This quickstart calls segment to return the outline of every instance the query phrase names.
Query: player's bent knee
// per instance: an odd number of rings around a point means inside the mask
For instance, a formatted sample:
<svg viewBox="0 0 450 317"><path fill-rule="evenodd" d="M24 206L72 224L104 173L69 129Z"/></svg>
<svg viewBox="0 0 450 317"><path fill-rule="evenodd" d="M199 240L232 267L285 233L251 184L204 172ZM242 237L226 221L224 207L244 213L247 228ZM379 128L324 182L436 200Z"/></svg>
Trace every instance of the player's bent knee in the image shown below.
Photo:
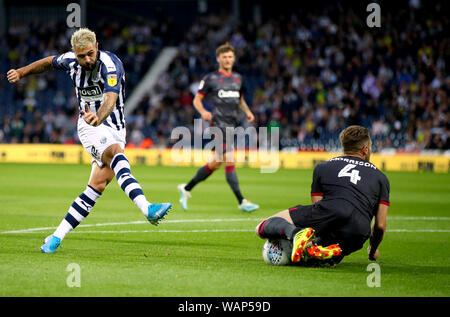
<svg viewBox="0 0 450 317"><path fill-rule="evenodd" d="M290 214L290 212L288 209L286 210L281 211L271 217L279 217L284 219L289 222L289 223L294 225L294 223Z"/></svg>
<svg viewBox="0 0 450 317"><path fill-rule="evenodd" d="M106 181L102 183L89 183L88 185L95 189L96 190L101 193L104 193L102 192L106 189L106 185L107 186L109 182L106 182Z"/></svg>
<svg viewBox="0 0 450 317"><path fill-rule="evenodd" d="M263 232L264 225L268 219L266 219L264 220L256 226L255 231L256 235L260 237L260 238L264 238L264 230Z"/></svg>
<svg viewBox="0 0 450 317"><path fill-rule="evenodd" d="M232 152L228 152L224 154L223 159L225 163L226 161L227 165L234 165L235 161L234 151Z"/></svg>
<svg viewBox="0 0 450 317"><path fill-rule="evenodd" d="M115 175L109 167L104 167L101 171L97 172L94 176L90 178L88 185L92 187L96 190L102 193L106 188L109 183L111 182Z"/></svg>
<svg viewBox="0 0 450 317"><path fill-rule="evenodd" d="M217 170L219 167L220 169L220 167L222 163L220 162L212 162L209 164L208 165L211 170Z"/></svg>
<svg viewBox="0 0 450 317"><path fill-rule="evenodd" d="M116 143L117 144L113 144L106 149L103 153L102 157L102 161L103 163L108 165L109 166L113 158L116 154L122 153L124 152L120 145Z"/></svg>

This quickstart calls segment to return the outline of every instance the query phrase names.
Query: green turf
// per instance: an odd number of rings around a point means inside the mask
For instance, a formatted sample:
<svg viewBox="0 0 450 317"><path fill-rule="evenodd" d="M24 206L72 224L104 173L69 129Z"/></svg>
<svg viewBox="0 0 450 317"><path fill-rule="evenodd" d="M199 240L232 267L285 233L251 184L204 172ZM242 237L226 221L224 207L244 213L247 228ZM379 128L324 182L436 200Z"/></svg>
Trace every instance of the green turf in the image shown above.
<svg viewBox="0 0 450 317"><path fill-rule="evenodd" d="M450 241L450 174L387 172L391 185L391 204L388 231L380 248L381 287L368 287L366 280L370 273L365 248L347 257L334 268L273 267L264 263L261 256L263 241L254 234L254 228L260 220L276 212L300 203L308 203L312 170L281 170L272 174L261 174L258 169L237 169L243 195L261 205L261 209L249 215L237 210L237 203L225 180L223 169L215 173L206 181L193 190L188 213L183 211L178 202L177 184L188 181L197 168L133 166L132 170L150 200L159 202L170 201L175 206L158 228L146 223L88 226L94 224L140 222L146 219L113 181L86 220L63 241L63 248L48 256L39 251L43 238L54 230L44 229L22 233L3 233L8 231L57 226L75 197L85 189L90 170L89 165L58 165L0 164L0 296L155 296L188 297L219 296L256 296L286 297L309 296L450 296L450 255L448 245ZM70 263L79 264L81 271L81 287L68 287L66 281L70 273L65 270Z"/></svg>

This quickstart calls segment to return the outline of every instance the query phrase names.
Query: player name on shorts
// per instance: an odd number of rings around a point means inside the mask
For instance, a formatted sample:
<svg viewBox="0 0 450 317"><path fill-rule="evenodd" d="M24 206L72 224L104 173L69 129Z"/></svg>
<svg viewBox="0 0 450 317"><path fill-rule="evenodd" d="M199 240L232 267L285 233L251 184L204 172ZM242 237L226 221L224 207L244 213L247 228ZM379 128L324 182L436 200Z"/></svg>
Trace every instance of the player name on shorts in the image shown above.
<svg viewBox="0 0 450 317"><path fill-rule="evenodd" d="M352 164L368 167L370 167L376 170L378 169L375 166L369 162L364 161L356 160L340 157L336 157L329 160L330 161L343 161L347 163Z"/></svg>
<svg viewBox="0 0 450 317"><path fill-rule="evenodd" d="M223 98L239 98L240 96L240 92L238 91L234 91L222 90L222 89L218 91L218 97Z"/></svg>

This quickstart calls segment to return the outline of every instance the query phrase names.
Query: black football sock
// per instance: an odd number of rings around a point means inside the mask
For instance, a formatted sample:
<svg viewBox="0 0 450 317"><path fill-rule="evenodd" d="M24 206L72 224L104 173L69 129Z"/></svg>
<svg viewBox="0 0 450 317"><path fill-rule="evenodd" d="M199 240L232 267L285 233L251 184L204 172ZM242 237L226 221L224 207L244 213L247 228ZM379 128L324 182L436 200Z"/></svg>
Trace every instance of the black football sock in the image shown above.
<svg viewBox="0 0 450 317"><path fill-rule="evenodd" d="M279 217L273 217L269 218L261 224L258 230L258 233L260 237L268 239L285 239L292 240L293 236L300 230L296 226L290 223L283 218Z"/></svg>
<svg viewBox="0 0 450 317"><path fill-rule="evenodd" d="M230 166L226 166L225 169L225 173L226 179L230 187L235 195L237 199L239 204L241 204L244 198L243 197L240 191L239 183L238 180L234 165Z"/></svg>
<svg viewBox="0 0 450 317"><path fill-rule="evenodd" d="M209 177L212 173L214 171L210 169L207 163L205 166L204 166L199 169L198 170L196 174L185 187L185 190L189 191L193 189L195 185Z"/></svg>

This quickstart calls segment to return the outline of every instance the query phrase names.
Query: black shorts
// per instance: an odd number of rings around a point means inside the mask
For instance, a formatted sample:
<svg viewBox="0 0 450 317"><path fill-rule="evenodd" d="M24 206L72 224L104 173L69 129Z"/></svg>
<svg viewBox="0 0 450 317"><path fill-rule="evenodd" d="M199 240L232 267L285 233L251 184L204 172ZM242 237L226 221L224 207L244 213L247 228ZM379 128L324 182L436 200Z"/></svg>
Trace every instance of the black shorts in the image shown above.
<svg viewBox="0 0 450 317"><path fill-rule="evenodd" d="M365 242L370 237L370 224L358 211L352 210L340 211L327 209L317 203L313 205L298 205L289 209L289 213L296 227L303 227L301 228L312 227L315 231L316 235L320 240L320 244L327 245L338 243L342 249L342 254L347 255L362 248Z"/></svg>
<svg viewBox="0 0 450 317"><path fill-rule="evenodd" d="M226 131L226 127L221 127L212 125L210 126L221 130L222 135L222 139L221 146L219 144L219 148L215 148L215 150L219 155L223 155L224 154L227 152L233 152L234 150L234 138L233 136L232 140L228 140L231 142L227 142ZM216 138L216 134L214 133L212 133L212 138L214 139Z"/></svg>

